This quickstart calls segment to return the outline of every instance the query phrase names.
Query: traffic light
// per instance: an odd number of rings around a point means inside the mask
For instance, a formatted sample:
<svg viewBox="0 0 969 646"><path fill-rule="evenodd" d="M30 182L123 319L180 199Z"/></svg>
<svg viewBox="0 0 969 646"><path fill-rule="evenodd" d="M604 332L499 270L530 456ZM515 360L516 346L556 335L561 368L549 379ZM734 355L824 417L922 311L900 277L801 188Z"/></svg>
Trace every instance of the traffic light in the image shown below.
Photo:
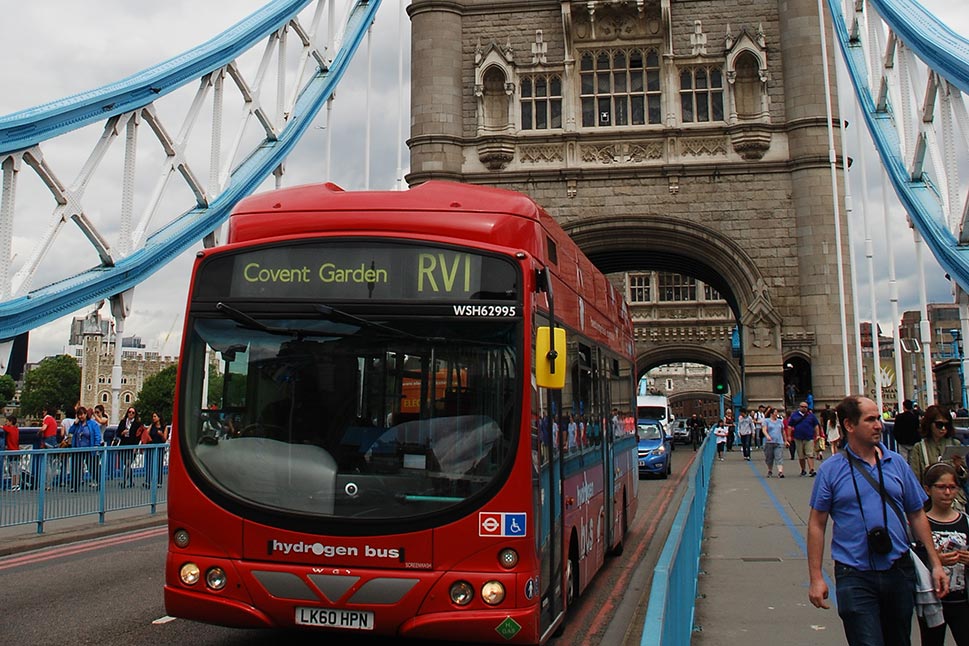
<svg viewBox="0 0 969 646"><path fill-rule="evenodd" d="M723 363L712 365L712 391L714 394L723 395L727 394L728 388L728 384L726 371L726 367Z"/></svg>

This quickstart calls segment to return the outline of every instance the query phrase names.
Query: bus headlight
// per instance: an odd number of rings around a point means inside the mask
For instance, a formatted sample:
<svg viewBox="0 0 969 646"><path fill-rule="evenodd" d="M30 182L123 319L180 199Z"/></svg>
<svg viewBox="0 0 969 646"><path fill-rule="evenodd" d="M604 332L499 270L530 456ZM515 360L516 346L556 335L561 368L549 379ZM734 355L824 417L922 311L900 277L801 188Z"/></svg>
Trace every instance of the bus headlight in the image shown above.
<svg viewBox="0 0 969 646"><path fill-rule="evenodd" d="M179 575L183 584L188 585L194 585L200 580L200 569L195 563L185 563L180 569Z"/></svg>
<svg viewBox="0 0 969 646"><path fill-rule="evenodd" d="M498 581L488 581L483 585L481 590L482 600L489 605L498 605L505 599L505 587Z"/></svg>
<svg viewBox="0 0 969 646"><path fill-rule="evenodd" d="M221 567L210 567L206 573L206 584L210 589L217 590L221 590L226 584L227 580L225 572Z"/></svg>
<svg viewBox="0 0 969 646"><path fill-rule="evenodd" d="M473 598L473 589L471 585L464 581L459 581L451 585L450 590L450 598L453 603L460 606L464 606L470 603Z"/></svg>
<svg viewBox="0 0 969 646"><path fill-rule="evenodd" d="M188 531L184 529L179 529L174 532L173 537L173 541L176 546L180 548L184 548L188 546L190 542L190 537Z"/></svg>
<svg viewBox="0 0 969 646"><path fill-rule="evenodd" d="M514 568L518 563L519 557L516 551L511 548L506 548L499 551L498 559L501 566L507 569Z"/></svg>

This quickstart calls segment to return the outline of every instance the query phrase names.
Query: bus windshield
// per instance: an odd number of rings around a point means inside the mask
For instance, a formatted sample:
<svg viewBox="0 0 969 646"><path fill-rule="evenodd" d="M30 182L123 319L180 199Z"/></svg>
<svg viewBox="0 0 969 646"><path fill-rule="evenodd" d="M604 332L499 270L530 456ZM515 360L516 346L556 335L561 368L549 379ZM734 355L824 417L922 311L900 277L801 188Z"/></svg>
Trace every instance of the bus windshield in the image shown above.
<svg viewBox="0 0 969 646"><path fill-rule="evenodd" d="M297 513L349 519L394 520L430 514L459 504L492 484L512 459L515 439L518 320L418 317L399 306L395 316L361 318L321 305L318 317L253 314L220 303L215 313L192 318L180 393L180 439L199 482L244 505L285 513Z"/></svg>

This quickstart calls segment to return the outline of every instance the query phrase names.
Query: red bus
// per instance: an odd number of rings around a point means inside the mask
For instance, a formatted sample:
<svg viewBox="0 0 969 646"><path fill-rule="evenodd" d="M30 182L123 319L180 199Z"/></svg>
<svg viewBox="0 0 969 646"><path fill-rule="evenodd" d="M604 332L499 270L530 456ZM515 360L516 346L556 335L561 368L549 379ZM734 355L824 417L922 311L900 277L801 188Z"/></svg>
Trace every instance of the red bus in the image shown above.
<svg viewBox="0 0 969 646"><path fill-rule="evenodd" d="M236 627L291 627L425 639L539 644L564 622L565 611L602 566L607 552L619 552L637 505L636 441L618 421L634 410L633 330L625 302L550 216L527 197L504 190L442 182L430 182L404 192L345 192L330 184L279 190L246 198L230 216L227 245L198 252L192 278L178 376L170 465L165 601L171 616Z"/></svg>

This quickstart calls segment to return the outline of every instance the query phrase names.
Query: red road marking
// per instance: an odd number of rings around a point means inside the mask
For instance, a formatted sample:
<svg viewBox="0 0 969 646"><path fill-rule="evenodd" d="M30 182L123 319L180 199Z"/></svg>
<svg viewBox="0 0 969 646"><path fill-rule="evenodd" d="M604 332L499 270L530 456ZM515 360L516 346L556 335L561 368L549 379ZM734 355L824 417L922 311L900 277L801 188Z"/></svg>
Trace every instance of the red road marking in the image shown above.
<svg viewBox="0 0 969 646"><path fill-rule="evenodd" d="M636 527L631 529L624 540L639 529L638 525L646 523L648 517L649 523L636 551L631 557L628 553L624 551L623 558L630 558L630 567L625 568L616 579L613 589L618 590L628 589L629 580L636 568L632 564L638 564L656 532L658 525L671 501L677 486L682 480L699 453L695 453L693 458L687 463L677 479L667 489L664 495L653 499L655 503L641 514L637 514ZM586 634L596 634L603 626L611 616L617 604L617 595L611 594L605 600L588 624L583 620L578 621L578 625L589 625ZM590 610L576 615L577 619L589 616Z"/></svg>
<svg viewBox="0 0 969 646"><path fill-rule="evenodd" d="M47 548L33 551L29 553L0 560L0 571L23 565L38 563L62 557L91 551L146 538L153 538L167 533L167 527L158 527L142 531L93 539L52 548Z"/></svg>

